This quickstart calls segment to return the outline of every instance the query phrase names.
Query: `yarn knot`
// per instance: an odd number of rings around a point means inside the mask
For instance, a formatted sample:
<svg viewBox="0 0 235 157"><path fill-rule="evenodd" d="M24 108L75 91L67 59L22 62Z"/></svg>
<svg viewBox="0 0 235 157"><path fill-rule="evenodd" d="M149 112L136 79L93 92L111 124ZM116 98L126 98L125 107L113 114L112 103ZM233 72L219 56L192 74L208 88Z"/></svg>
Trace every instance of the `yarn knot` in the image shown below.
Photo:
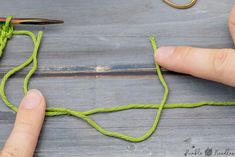
<svg viewBox="0 0 235 157"><path fill-rule="evenodd" d="M4 25L0 26L0 58L2 55L7 42L7 40L11 38L13 34L13 29L14 31L12 24L11 26L10 22L12 18L10 15L9 18L8 16Z"/></svg>

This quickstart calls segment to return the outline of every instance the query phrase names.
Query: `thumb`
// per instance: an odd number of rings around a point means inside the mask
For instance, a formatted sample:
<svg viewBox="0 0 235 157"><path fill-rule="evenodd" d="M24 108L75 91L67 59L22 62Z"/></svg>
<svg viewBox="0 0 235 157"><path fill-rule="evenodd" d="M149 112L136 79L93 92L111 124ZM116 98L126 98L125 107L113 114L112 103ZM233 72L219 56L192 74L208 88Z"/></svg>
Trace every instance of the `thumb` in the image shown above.
<svg viewBox="0 0 235 157"><path fill-rule="evenodd" d="M160 65L165 68L173 71L192 75L197 77L215 81L230 85L235 87L235 50L231 49L207 49L188 47L183 47L165 47L159 48L155 54L155 58L156 62Z"/></svg>
<svg viewBox="0 0 235 157"><path fill-rule="evenodd" d="M44 120L46 104L45 106L45 100L43 96L40 91L34 89L29 91L23 99L19 107L14 127L3 149L0 154L0 156L9 156L28 157L32 157L34 153L37 143L41 128Z"/></svg>

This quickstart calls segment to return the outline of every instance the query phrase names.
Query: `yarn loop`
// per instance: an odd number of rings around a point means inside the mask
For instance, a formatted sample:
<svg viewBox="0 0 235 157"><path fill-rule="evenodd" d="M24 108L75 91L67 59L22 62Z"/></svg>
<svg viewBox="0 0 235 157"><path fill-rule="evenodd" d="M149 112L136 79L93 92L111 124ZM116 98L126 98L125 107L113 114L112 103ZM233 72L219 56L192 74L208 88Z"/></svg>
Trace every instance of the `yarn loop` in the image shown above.
<svg viewBox="0 0 235 157"><path fill-rule="evenodd" d="M235 102L225 102L203 101L194 103L190 103L168 104L166 103L168 96L169 91L166 83L163 76L160 67L156 62L156 69L157 75L159 80L163 86L165 91L162 100L160 104L130 104L108 108L95 108L90 110L84 111L76 111L71 109L65 108L46 108L46 116L51 116L68 115L72 116L77 117L85 121L98 131L104 135L119 138L127 141L134 142L140 142L145 140L149 138L155 131L158 125L163 109L184 108L189 108L198 107L206 105L217 106L235 106ZM151 127L144 135L137 137L129 136L121 133L115 132L110 131L103 128L97 123L92 119L88 116L98 113L104 113L121 111L130 109L153 109L157 111L156 116L154 121ZM30 64L32 64L32 67L27 74L24 79L24 93L26 94L28 90L28 85L31 77L35 72L37 68L37 55L40 45L43 33L40 30L37 36L30 31L26 30L14 30L12 25L10 23L12 17L8 17L4 26L0 26L0 58L6 45L7 41L14 35L25 35L30 37L33 41L34 47L32 54L25 62L20 65L13 68L6 73L3 77L1 81L0 88L0 94L3 101L9 108L16 112L19 111L17 107L9 101L5 93L5 87L6 83L11 76L16 73L23 69ZM150 38L151 43L154 53L157 53L157 48L156 43L154 37Z"/></svg>

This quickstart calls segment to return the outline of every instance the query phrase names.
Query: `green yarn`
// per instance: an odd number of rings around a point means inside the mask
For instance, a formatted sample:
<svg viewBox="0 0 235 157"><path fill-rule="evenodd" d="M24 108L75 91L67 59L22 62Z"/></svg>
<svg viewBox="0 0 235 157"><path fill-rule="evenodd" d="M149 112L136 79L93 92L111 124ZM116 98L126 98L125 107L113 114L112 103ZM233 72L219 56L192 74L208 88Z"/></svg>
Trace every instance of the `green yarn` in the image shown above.
<svg viewBox="0 0 235 157"><path fill-rule="evenodd" d="M74 116L80 118L85 121L101 133L105 135L122 139L127 141L136 142L140 142L145 140L149 138L155 131L158 125L163 109L184 108L189 108L198 107L206 105L217 106L235 106L235 102L218 102L208 101L210 102L205 101L194 103L190 103L168 104L166 103L168 96L169 91L166 83L163 76L160 67L156 62L156 69L157 75L160 81L163 86L165 91L162 100L160 104L131 104L109 108L97 108L85 111L76 111L71 109L65 108L47 108L46 112L46 116L52 116L67 115ZM139 137L128 136L120 133L116 132L109 131L103 128L97 123L88 116L98 113L116 112L119 111L128 110L130 109L155 109L157 113L155 119L151 128L143 135ZM24 80L24 93L26 94L28 90L28 85L31 77L35 72L37 68L37 55L40 45L43 33L40 31L36 37L34 33L26 30L14 30L12 25L10 25L11 17L8 17L4 26L0 26L0 58L6 45L8 39L9 39L14 35L24 35L29 36L32 40L34 45L34 49L31 56L22 64L13 68L4 75L1 81L0 88L0 92L3 102L11 109L17 113L17 107L10 102L7 97L5 93L5 87L6 83L11 76L16 73L23 69L27 66L32 63L33 64L31 70L27 74ZM154 53L156 53L157 49L154 37L150 38L151 43Z"/></svg>
<svg viewBox="0 0 235 157"><path fill-rule="evenodd" d="M2 54L7 42L7 40L11 38L13 31L13 26L10 25L10 20L7 20L5 24L6 25L1 26L0 37L0 56L1 58Z"/></svg>

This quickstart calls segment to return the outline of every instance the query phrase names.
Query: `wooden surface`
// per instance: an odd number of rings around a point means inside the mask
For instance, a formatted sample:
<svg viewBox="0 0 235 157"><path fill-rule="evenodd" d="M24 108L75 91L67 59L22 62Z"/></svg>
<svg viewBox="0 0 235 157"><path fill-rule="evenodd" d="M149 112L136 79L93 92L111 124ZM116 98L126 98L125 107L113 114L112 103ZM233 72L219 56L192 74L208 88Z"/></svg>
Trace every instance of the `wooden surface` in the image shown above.
<svg viewBox="0 0 235 157"><path fill-rule="evenodd" d="M169 7L160 0L58 0L33 0L13 0L1 2L0 8L0 16L12 15L19 17L42 17L60 19L65 21L64 25L42 27L19 26L15 29L29 29L36 32L40 30L44 31L43 40L39 55L39 69L30 84L30 88L40 88L46 97L49 107L66 107L81 110L85 110L97 107L109 107L131 103L157 103L161 101L163 90L155 75L152 51L149 41L149 36L154 35L157 39L158 45L186 45L217 48L232 48L233 46L227 27L227 18L232 7L235 3L235 0L199 0L195 7L187 10L177 10ZM221 151L228 149L235 154L235 107L215 107L205 106L201 108L164 110L158 129L149 140L139 143L132 143L104 136L79 119L67 116L46 118L45 123L36 152L36 156L46 156L55 157L59 156L106 157L127 157L131 156L140 157L182 157L187 150L192 152L199 147L202 154L208 148ZM235 101L235 89L224 85L174 73L164 72L165 77L170 87L170 97L168 102L195 102L203 100L226 101ZM117 113L103 114L92 116L97 122L107 129L137 136L141 135L150 128L156 114L156 110L131 110ZM31 54L32 48L31 41L25 36L15 36L8 44L3 57L0 61L0 73L1 77L11 68L21 63ZM10 132L16 115L0 101L0 146L2 146ZM23 95L23 77L27 71L23 71L10 80L7 86L7 95L14 104L18 104ZM175 2L186 2L186 0L179 0Z"/></svg>

